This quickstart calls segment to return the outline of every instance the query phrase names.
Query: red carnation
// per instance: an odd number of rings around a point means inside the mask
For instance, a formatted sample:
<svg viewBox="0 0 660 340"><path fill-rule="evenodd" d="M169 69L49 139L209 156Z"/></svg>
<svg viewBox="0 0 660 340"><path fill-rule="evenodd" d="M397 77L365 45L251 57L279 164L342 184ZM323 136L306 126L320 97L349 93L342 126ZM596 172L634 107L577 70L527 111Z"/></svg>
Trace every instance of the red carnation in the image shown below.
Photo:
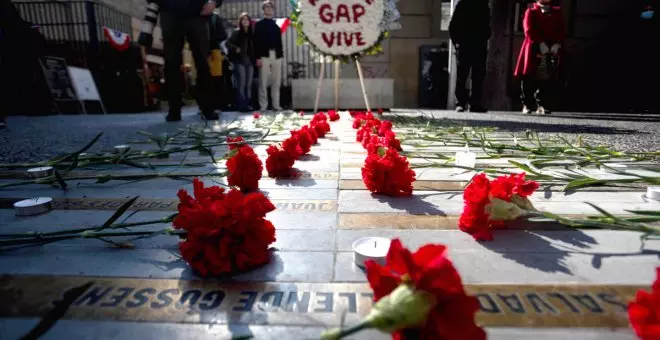
<svg viewBox="0 0 660 340"><path fill-rule="evenodd" d="M299 114L299 116L302 116L300 117L304 116L305 112L304 114L304 111L300 111Z"/></svg>
<svg viewBox="0 0 660 340"><path fill-rule="evenodd" d="M340 115L334 110L329 110L328 112L328 116L330 121L336 121L340 119Z"/></svg>
<svg viewBox="0 0 660 340"><path fill-rule="evenodd" d="M359 129L361 126L363 122L363 119L359 118L356 118L353 122L353 126L352 124L353 129Z"/></svg>
<svg viewBox="0 0 660 340"><path fill-rule="evenodd" d="M225 194L223 189L217 186L206 188L200 180L195 178L193 182L195 199L182 188L177 194L180 200L178 216L173 221L174 228L187 230L186 239L179 244L181 255L191 266L203 276L215 276L247 271L268 263L270 258L268 248L275 240L275 229L271 222L264 218L268 212L275 210L275 206L262 193L252 193L246 194L234 189Z"/></svg>
<svg viewBox="0 0 660 340"><path fill-rule="evenodd" d="M268 156L266 162L266 167L269 177L274 178L289 178L292 174L292 168L296 160L299 156L298 151L298 145L294 138L289 138L282 143L282 145L270 145L267 149Z"/></svg>
<svg viewBox="0 0 660 340"><path fill-rule="evenodd" d="M300 145L298 139L297 139L293 137L290 137L286 139L281 143L283 149L287 151L295 160L298 160L303 153Z"/></svg>
<svg viewBox="0 0 660 340"><path fill-rule="evenodd" d="M229 158L226 163L229 174L227 179L230 186L236 186L245 192L254 191L258 189L258 183L262 176L263 168L262 162L252 148L246 145L234 150L229 153Z"/></svg>
<svg viewBox="0 0 660 340"><path fill-rule="evenodd" d="M404 248L399 239L394 239L391 244L384 267L370 260L366 262L367 277L374 294L374 300L378 301L386 297L401 285L411 286L413 290L433 295L436 299L429 299L429 311L425 321L419 328L399 329L392 334L393 339L406 340L486 340L486 332L475 323L475 316L479 308L478 299L466 293L460 276L447 255L447 248L442 245L429 244L419 248L414 254Z"/></svg>
<svg viewBox="0 0 660 340"><path fill-rule="evenodd" d="M380 115L382 115L384 111L382 108L378 108L377 113Z"/></svg>
<svg viewBox="0 0 660 340"><path fill-rule="evenodd" d="M328 118L327 117L323 112L318 112L320 113L315 114L312 119L311 122L326 121L327 121Z"/></svg>
<svg viewBox="0 0 660 340"><path fill-rule="evenodd" d="M652 290L650 293L643 290L639 290L636 295L635 301L629 303L628 308L628 313L630 324L639 338L643 340L656 340L660 339L660 266L656 270L656 279L652 286Z"/></svg>
<svg viewBox="0 0 660 340"><path fill-rule="evenodd" d="M330 126L328 122L326 121L317 121L311 123L313 130L315 130L318 136L318 137L323 138L329 131L330 133Z"/></svg>
<svg viewBox="0 0 660 340"><path fill-rule="evenodd" d="M392 132L393 125L391 121L382 121L382 122L380 125L378 133L379 135L383 136L388 132Z"/></svg>
<svg viewBox="0 0 660 340"><path fill-rule="evenodd" d="M241 136L237 136L239 137L227 137L226 142L227 140L229 150L232 150L246 146L247 146L243 137Z"/></svg>
<svg viewBox="0 0 660 340"><path fill-rule="evenodd" d="M505 176L501 176L490 182L485 173L480 173L472 178L471 183L464 189L464 209L459 220L459 228L463 231L470 234L478 241L488 241L493 240L492 230L505 226L505 221L491 219L487 211L487 207L493 198L496 198L510 203L515 195L524 200L534 192L539 186L537 182L525 180L525 173L515 174Z"/></svg>
<svg viewBox="0 0 660 340"><path fill-rule="evenodd" d="M382 139L383 138L381 138L375 135L371 135L370 141L367 146L367 150L369 155L373 154L377 154L379 149L387 146L383 144Z"/></svg>
<svg viewBox="0 0 660 340"><path fill-rule="evenodd" d="M255 119L259 119L261 116L262 115L258 112L254 112L253 117Z"/></svg>
<svg viewBox="0 0 660 340"><path fill-rule="evenodd" d="M308 130L309 129L305 129L306 126L298 130L291 131L291 136L297 140L303 155L307 154L311 151L311 147L313 144L313 142Z"/></svg>
<svg viewBox="0 0 660 340"><path fill-rule="evenodd" d="M411 196L413 189L412 182L414 182L416 174L410 167L406 157L400 156L397 151L392 149L380 148L377 153L368 155L363 168L361 169L363 181L367 189L374 193L384 194L390 196Z"/></svg>
<svg viewBox="0 0 660 340"><path fill-rule="evenodd" d="M308 131L312 141L313 145L316 145L318 142L319 136L316 130L316 127L314 126L310 126L312 127L305 126L305 128L308 128ZM323 137L322 135L321 137Z"/></svg>
<svg viewBox="0 0 660 340"><path fill-rule="evenodd" d="M388 147L394 149L398 151L402 151L403 150L401 146L400 141L396 138L396 134L392 131L388 131L383 134L384 144Z"/></svg>

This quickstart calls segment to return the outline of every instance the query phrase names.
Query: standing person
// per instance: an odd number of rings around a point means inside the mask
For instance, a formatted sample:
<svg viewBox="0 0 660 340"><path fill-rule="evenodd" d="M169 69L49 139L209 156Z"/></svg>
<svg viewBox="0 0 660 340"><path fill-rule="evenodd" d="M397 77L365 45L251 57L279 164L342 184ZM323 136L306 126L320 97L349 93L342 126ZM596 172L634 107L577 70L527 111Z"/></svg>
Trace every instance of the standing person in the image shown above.
<svg viewBox="0 0 660 340"><path fill-rule="evenodd" d="M488 111L482 106L483 81L485 77L487 56L488 42L492 34L490 23L490 11L488 0L461 0L457 5L451 19L449 29L450 36L457 52L457 74L455 95L457 100L456 112L464 112L469 102L471 112L484 112ZM471 96L467 88L467 80L471 70Z"/></svg>
<svg viewBox="0 0 660 340"><path fill-rule="evenodd" d="M280 28L272 17L274 13L274 4L269 0L265 0L262 6L264 17L256 23L254 32L256 65L259 69L259 100L260 110L265 111L268 106L267 90L268 82L272 77L271 90L272 108L276 111L283 110L280 106L280 91L282 71L283 46Z"/></svg>
<svg viewBox="0 0 660 340"><path fill-rule="evenodd" d="M254 109L250 106L252 90L252 83L254 71L255 55L255 50L254 35L250 16L246 13L242 13L238 19L238 26L225 45L231 50L230 55L236 71L236 81L238 89L237 94L239 110L243 112L251 111Z"/></svg>
<svg viewBox="0 0 660 340"><path fill-rule="evenodd" d="M165 74L169 112L165 119L169 122L181 120L182 94L184 78L181 70L182 62L182 50L187 39L194 59L197 75L196 98L202 114L206 120L217 120L219 115L214 111L210 96L211 75L207 58L210 53L210 43L209 18L217 6L216 0L159 0L157 7L159 11L164 47L165 67Z"/></svg>
<svg viewBox="0 0 660 340"><path fill-rule="evenodd" d="M534 111L539 114L550 114L550 112L544 105L545 96L548 89L548 81L538 79L537 71L540 62L544 62L549 55L558 56L562 47L565 35L563 15L560 7L551 5L552 0L537 0L533 7L526 10L523 23L525 39L522 45L515 71L514 76L521 80L521 100L523 105L522 114L530 114ZM533 97L536 102L531 102Z"/></svg>
<svg viewBox="0 0 660 340"><path fill-rule="evenodd" d="M652 86L660 77L660 66L658 62L660 58L660 14L658 10L660 0L644 0L635 4L635 12L632 19L627 25L631 33L627 38L629 46L626 50L629 57L630 66L626 71L627 77L624 81L627 94L627 99L633 112L639 112L644 113L649 112L660 113L657 97L657 86Z"/></svg>

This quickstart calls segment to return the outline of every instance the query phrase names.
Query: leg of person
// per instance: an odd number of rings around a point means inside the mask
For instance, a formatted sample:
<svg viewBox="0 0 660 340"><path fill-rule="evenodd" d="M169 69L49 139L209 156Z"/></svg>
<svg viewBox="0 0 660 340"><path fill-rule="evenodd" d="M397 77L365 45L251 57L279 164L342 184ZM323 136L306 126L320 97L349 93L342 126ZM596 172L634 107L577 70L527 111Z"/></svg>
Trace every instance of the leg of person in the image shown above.
<svg viewBox="0 0 660 340"><path fill-rule="evenodd" d="M531 103L531 98L533 98L536 90L536 83L533 75L526 75L521 78L521 94L520 98L523 106L522 111L523 114L530 114L536 109L536 105Z"/></svg>
<svg viewBox="0 0 660 340"><path fill-rule="evenodd" d="M269 57L261 57L261 66L259 69L259 103L261 111L266 111L268 107L268 103L267 90L268 84L271 74L271 61Z"/></svg>
<svg viewBox="0 0 660 340"><path fill-rule="evenodd" d="M541 81L537 81L536 91L534 93L534 97L536 102L537 108L536 113L541 114L550 114L551 112L545 107L548 103L547 97L551 88L551 81L547 80L543 80Z"/></svg>
<svg viewBox="0 0 660 340"><path fill-rule="evenodd" d="M205 119L214 120L218 119L218 115L214 112L213 103L211 99L211 74L208 60L210 53L210 38L208 17L195 17L185 21L186 35L194 60L197 73L197 81L196 88L198 105Z"/></svg>
<svg viewBox="0 0 660 340"><path fill-rule="evenodd" d="M181 120L182 93L184 78L181 70L182 60L182 52L184 44L185 32L183 23L176 16L169 13L162 12L160 15L160 20L162 31L164 48L165 68L166 92L169 108L169 112L166 118L167 121L177 121Z"/></svg>
<svg viewBox="0 0 660 340"><path fill-rule="evenodd" d="M237 79L237 102L239 111L245 111L246 104L246 66L238 62L235 67Z"/></svg>
<svg viewBox="0 0 660 340"><path fill-rule="evenodd" d="M252 86L254 74L254 66L251 64L247 64L249 65L245 65L246 75L246 87L245 94L246 104L246 108L248 111L252 111L253 109L251 105L252 95Z"/></svg>
<svg viewBox="0 0 660 340"><path fill-rule="evenodd" d="M281 111L282 109L280 105L280 89L282 81L282 58L278 59L276 57L275 51L272 51L270 57L272 61L272 75L271 94L273 105L273 109L276 111Z"/></svg>
<svg viewBox="0 0 660 340"><path fill-rule="evenodd" d="M482 113L488 111L483 107L482 102L483 84L486 72L487 52L487 46L476 48L471 56L472 64L471 74L472 86L470 104L470 112L480 112Z"/></svg>
<svg viewBox="0 0 660 340"><path fill-rule="evenodd" d="M467 79L469 75L471 66L471 62L469 57L469 52L466 47L462 47L457 49L456 55L457 63L457 75L455 87L455 94L457 102L456 111L463 112L468 104L469 94L467 87Z"/></svg>

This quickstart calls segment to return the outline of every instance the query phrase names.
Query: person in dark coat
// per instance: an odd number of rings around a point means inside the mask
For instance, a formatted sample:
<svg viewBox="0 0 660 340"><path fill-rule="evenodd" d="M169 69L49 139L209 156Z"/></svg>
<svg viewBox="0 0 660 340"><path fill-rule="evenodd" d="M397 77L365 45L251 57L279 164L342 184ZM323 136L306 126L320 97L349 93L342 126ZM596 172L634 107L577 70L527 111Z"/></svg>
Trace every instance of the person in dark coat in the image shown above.
<svg viewBox="0 0 660 340"><path fill-rule="evenodd" d="M533 7L526 10L523 21L525 39L522 45L514 73L514 77L521 80L521 98L524 114L530 114L534 111L539 114L549 114L550 112L544 105L544 95L547 89L548 82L539 81L537 73L539 63L544 56L553 55L558 56L561 52L565 36L563 15L560 7L551 5L552 0L537 0ZM536 99L533 103L531 98Z"/></svg>
<svg viewBox="0 0 660 340"><path fill-rule="evenodd" d="M193 56L197 73L196 98L202 114L208 120L218 120L218 115L214 110L214 106L211 97L211 75L208 60L210 52L210 40L209 19L218 4L216 0L159 0L158 5L164 46L165 74L169 112L166 118L167 121L181 121L181 116L183 75L181 71L182 59L182 50L187 39Z"/></svg>
<svg viewBox="0 0 660 340"><path fill-rule="evenodd" d="M259 98L260 110L265 111L268 106L268 97L266 91L271 79L270 90L273 110L277 111L281 111L280 100L280 90L282 79L283 57L283 46L281 30L273 18L274 12L274 3L270 0L264 0L262 7L264 17L256 23L254 28L256 65L259 70Z"/></svg>
<svg viewBox="0 0 660 340"><path fill-rule="evenodd" d="M463 112L469 103L471 112L487 112L482 105L483 82L485 77L488 45L488 41L492 35L490 23L491 16L488 0L461 0L457 5L451 19L449 29L450 36L457 52L457 76L455 93L457 101L456 111ZM467 88L467 79L471 71L471 96Z"/></svg>
<svg viewBox="0 0 660 340"><path fill-rule="evenodd" d="M627 93L626 98L632 111L642 113L650 112L655 113L660 113L660 106L657 97L658 87L654 85L660 77L660 21L660 0L644 0L639 3L635 3L634 10L627 26L630 32L628 38L629 47L626 51L630 68L626 70L627 78L623 82Z"/></svg>
<svg viewBox="0 0 660 340"><path fill-rule="evenodd" d="M256 61L254 50L254 37L251 18L247 13L242 13L238 19L238 27L232 34L226 44L231 51L230 58L234 66L236 81L238 90L237 93L239 110L243 112L251 111L254 109L250 106L252 91L252 82L254 75L254 65Z"/></svg>

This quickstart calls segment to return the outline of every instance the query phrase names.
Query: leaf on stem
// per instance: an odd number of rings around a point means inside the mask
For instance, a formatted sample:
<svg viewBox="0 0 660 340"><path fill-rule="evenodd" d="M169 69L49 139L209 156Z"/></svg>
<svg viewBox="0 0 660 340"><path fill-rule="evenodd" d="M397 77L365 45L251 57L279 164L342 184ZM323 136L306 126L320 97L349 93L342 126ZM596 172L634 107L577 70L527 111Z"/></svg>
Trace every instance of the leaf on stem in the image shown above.
<svg viewBox="0 0 660 340"><path fill-rule="evenodd" d="M526 165L512 160L508 160L509 163L515 166L520 169L537 176L542 177L549 177L536 171L529 166Z"/></svg>
<svg viewBox="0 0 660 340"><path fill-rule="evenodd" d="M140 196L137 196L129 200L120 206L110 218L101 226L101 230L106 228L110 226L122 215L132 206L139 197Z"/></svg>
<svg viewBox="0 0 660 340"><path fill-rule="evenodd" d="M61 189L65 190L67 189L67 185L66 183L58 171L54 171L54 175L58 183L61 188Z"/></svg>
<svg viewBox="0 0 660 340"><path fill-rule="evenodd" d="M603 215L616 221L617 221L620 219L615 216L611 214L605 210L589 202L582 202L590 206L596 210Z"/></svg>
<svg viewBox="0 0 660 340"><path fill-rule="evenodd" d="M84 147L77 151L69 154L60 159L55 161L53 164L57 164L67 160L69 160L80 155L82 153L86 151L98 141L103 134L103 132L97 134L95 138L94 138L87 144Z"/></svg>
<svg viewBox="0 0 660 340"><path fill-rule="evenodd" d="M642 210L624 210L624 211L637 215L656 216L660 216L660 211Z"/></svg>
<svg viewBox="0 0 660 340"><path fill-rule="evenodd" d="M591 186L596 186L605 184L609 181L605 180L601 180L592 178L584 178L580 179L574 180L570 182L565 186L564 191L586 187Z"/></svg>

